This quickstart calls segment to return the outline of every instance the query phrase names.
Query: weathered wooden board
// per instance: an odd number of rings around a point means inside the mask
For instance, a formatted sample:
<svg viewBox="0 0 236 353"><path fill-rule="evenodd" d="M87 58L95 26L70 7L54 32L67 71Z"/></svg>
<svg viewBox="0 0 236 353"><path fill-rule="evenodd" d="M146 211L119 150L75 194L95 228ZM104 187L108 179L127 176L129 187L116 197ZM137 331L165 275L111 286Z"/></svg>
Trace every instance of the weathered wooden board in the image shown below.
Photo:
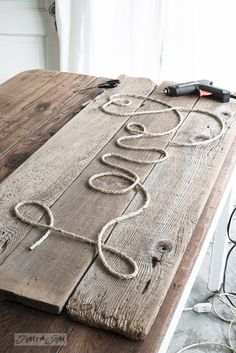
<svg viewBox="0 0 236 353"><path fill-rule="evenodd" d="M78 87L78 75L67 75L63 73L59 73L52 75L51 79L44 83L43 87L37 87L34 91L27 89L25 93L15 97L16 103L16 108L9 112L8 105L8 100L12 99L11 95L6 100L6 93L0 96L0 102L4 102L0 108L1 121L0 142L0 155L5 154L13 144L15 144L32 128L32 122L35 122L35 125L40 125L48 118L48 114L57 112L63 102L64 103L73 96L72 90ZM85 84L87 80L87 84L91 81L91 77L85 76ZM20 106L18 100L23 101ZM68 91L68 85L70 85L70 89ZM34 109L31 108L34 103Z"/></svg>
<svg viewBox="0 0 236 353"><path fill-rule="evenodd" d="M21 194L16 200L22 199L22 193L25 193L24 199L34 198L46 201L51 207L56 219L57 225L66 229L84 234L92 239L96 239L97 233L103 224L113 217L123 213L134 197L134 192L129 195L109 197L88 189L87 180L92 174L108 169L99 162L99 157L106 152L121 152L114 144L114 134L118 131L115 138L124 134L124 129L119 130L128 118L111 117L96 110L105 99L105 94L89 106L78 116L79 124L65 127L28 161L15 173L6 182L14 184L17 173L21 170L20 176L24 175L24 180L20 183L18 173L17 186ZM30 305L56 312L60 311L77 283L88 269L95 254L94 249L73 240L69 241L55 234L44 245L32 252L26 251L29 245L40 236L40 232L34 229L29 232L29 227L22 225L8 214L7 226L3 231L8 231L7 238L3 238L3 262L0 268L1 272L0 278L5 287L1 290L7 295ZM196 148L191 152L182 153L178 148L169 147L172 156L176 155L171 166L165 162L165 166L172 178L178 173L173 173L172 166L176 171L180 162L181 167L178 175L182 175L181 169L188 168L182 183L173 184L173 179L169 179L170 185L174 185L182 195L185 203L186 180L190 182L189 191L194 180L198 181L196 170L196 166L201 164L198 153L202 156L202 151ZM147 184L156 198L154 202L157 208L152 217L156 218L156 211L161 210L160 214L174 223L179 218L164 213L163 207L166 197L169 203L173 196L170 192L166 194L159 189L165 186L164 180L169 180L165 175L165 169L162 165L154 168L146 166L131 166L144 181L147 177ZM130 121L144 122L148 130L165 129L172 126L177 121L173 112L156 117L144 116L131 118ZM113 230L111 240L114 235L118 239L117 247L123 246L120 236L124 229L140 237L135 228L140 222L145 232L149 229L148 211L143 219L136 220L131 224L117 227ZM147 332L164 297L163 293L161 298L150 306L153 313L138 333L131 330L127 331L125 326L114 328L120 332L135 337L143 337ZM146 239L144 246L149 257L146 264L145 252L140 252L142 265L148 267L147 276L150 276L150 253L154 268L160 268L158 257L149 252L151 240ZM185 242L177 247L176 264L170 268L165 286L166 291L184 251L189 238L185 237ZM146 94L152 90L154 86L149 82L144 80L148 86L137 88L134 82L129 87L128 81L124 87L127 92ZM150 304L150 279L142 275L141 281L137 287L135 301L142 291L149 293L148 300L144 301ZM171 100L172 104L183 105L191 107L197 99L193 97L185 97ZM203 129L207 122L203 120L203 124L198 124L195 128L198 138L209 136L209 128ZM160 265L165 257L162 253L166 245L161 237L155 240L161 246L159 255L161 258ZM168 145L170 136L158 138L158 147L162 148ZM182 127L180 138L189 138L190 127L186 125ZM9 210L16 195L11 195L12 187L4 189L9 192L4 200L10 201ZM23 191L24 187L29 180L34 178L35 168L37 168L33 187ZM34 219L40 219L41 213L31 208L30 213ZM193 229L200 211L196 207L193 216L195 222L189 230ZM159 87L151 96L159 98L163 87ZM191 129L199 118L189 116ZM92 323L85 317L86 323L104 326L98 314L98 323ZM93 268L93 265L81 282L82 287L89 276ZM18 239L13 238L15 245L8 240L11 233L18 235ZM46 177L40 179L41 185L38 185L38 173L46 173ZM146 102L142 109L152 109L153 103ZM166 232L164 225L157 221L160 228L160 233ZM136 197L129 207L134 207L139 201ZM181 222L188 225L189 213ZM142 308L137 315L136 323L142 317ZM222 163L219 159L214 176ZM93 149L90 155L86 156L86 149ZM113 281L108 274L108 288ZM78 157L82 156L82 160L85 164L78 163ZM149 139L150 144L157 143L156 139ZM155 187L159 182L158 194L155 194ZM167 101L171 98L161 95L162 99ZM131 235L129 239L131 245L134 240ZM105 129L106 135L102 135L101 129ZM211 120L210 126L214 131L214 125ZM152 232L157 231L155 222ZM209 109L215 108L218 104L213 104ZM96 111L96 118L90 119ZM191 137L195 139L195 130ZM195 183L197 192L199 184ZM78 128L78 136L74 128ZM140 152L131 154L138 156ZM146 152L145 157L152 154ZM130 296L132 305L134 298ZM136 102L138 107L142 102ZM216 146L212 152L217 152ZM171 208L172 214L176 208ZM58 179L58 172L62 173ZM204 206L204 199L200 203ZM179 196L175 195L177 202ZM137 248L133 254L136 256ZM79 153L75 148L80 148ZM124 305L123 312L127 309ZM202 177L199 173L200 182ZM174 237L171 241L176 242ZM223 105L218 106L225 109ZM176 207L180 208L178 202ZM155 179L160 178L161 182Z"/></svg>
<svg viewBox="0 0 236 353"><path fill-rule="evenodd" d="M112 346L112 353L157 353L164 337L168 326L192 268L214 216L224 190L232 174L232 170L236 160L236 138L233 147L228 155L209 199L203 211L197 226L190 241L182 261L180 265L166 297L147 337L144 341L135 341L127 339L110 331L90 327L75 321L70 320L64 311L61 315L54 315L11 302L7 301L0 301L0 325L1 329L0 336L2 352L9 353L15 352L15 347L12 338L15 332L63 332L68 334L67 345L62 347L48 346L44 348L44 353L80 353L88 352L91 353L106 353L110 351ZM32 353L32 346L21 348L17 347L17 353ZM37 348L35 346L34 353L40 353L41 347Z"/></svg>
<svg viewBox="0 0 236 353"><path fill-rule="evenodd" d="M13 217L12 208L18 201L33 199L41 200L52 206L58 207L56 202L65 191L78 177L87 165L94 159L97 154L114 136L128 118L113 119L99 109L100 105L105 102L109 93L105 92L64 127L30 158L1 184L0 192L1 246L0 286L2 292L23 302L56 312L61 310L78 281L81 274L80 270L84 265L84 258L80 260L77 247L81 250L85 246L80 244L53 236L47 243L47 246L38 248L29 253L28 246L39 236L39 232L34 230L30 233L30 228ZM154 83L147 79L136 79L121 77L122 82L119 86L119 92L126 91L131 91L136 94L147 95L154 89ZM67 209L72 202L67 205L62 201L60 218L55 217L63 228L69 226L76 228L75 214L71 213ZM31 207L27 212L36 220L40 219L43 213ZM143 101L138 100L135 105L136 110ZM91 258L94 253L87 249ZM84 184L84 179L80 177L81 183ZM91 208L91 202L86 206Z"/></svg>
<svg viewBox="0 0 236 353"><path fill-rule="evenodd" d="M21 74L4 84L5 90L5 95L0 95L0 102L4 102L6 94L11 92L9 84L13 79L15 83L20 83L26 88L24 92L28 92L28 96L16 95L21 97L21 101L15 105L10 101L7 113L0 108L0 115L4 115L5 121L7 121L9 135L12 143L6 137L7 150L0 152L0 180L2 180L20 165L63 126L82 109L82 103L94 98L102 91L98 89L86 90L82 91L78 94L73 93L74 89L90 86L94 86L105 79L94 79L90 76L61 73L59 82L64 83L61 88L62 94L60 99L58 99L56 90L50 89L50 98L47 91L49 90L44 88L48 86L48 81L44 83L43 87L38 89L36 93L34 91L30 94L32 82L38 87L45 74L44 70L38 70L41 72L40 81L36 72L29 72L27 76L32 79L28 82L26 73ZM31 116L35 112L37 119L30 119L27 129L20 139L18 137L18 131L12 125L12 109L15 111L14 115L15 119L21 123L22 119L22 115L21 111L25 111L26 107ZM3 124L2 119L0 119L0 127L2 132ZM68 79L68 76L72 76L74 80ZM47 75L51 77L51 70ZM53 103L56 102L56 110ZM53 84L57 85L54 79ZM42 109L37 109L40 105ZM17 84L15 85L18 93Z"/></svg>
<svg viewBox="0 0 236 353"><path fill-rule="evenodd" d="M35 93L38 92L43 93L44 87L48 85L49 81L58 75L60 73L57 71L41 70L29 70L21 73L5 82L0 87L0 100L1 122L5 117L5 113L8 116L18 111L19 112L22 106L23 102L30 100L32 96L35 97Z"/></svg>
<svg viewBox="0 0 236 353"><path fill-rule="evenodd" d="M159 352L161 344L167 333L167 330L185 287L202 246L205 241L206 234L207 234L215 217L216 210L221 202L222 196L235 168L236 156L236 137L224 163L213 189L196 227L180 264L163 303L148 335L144 341L134 341L121 336L109 331L86 326L75 320L75 326L70 334L67 346L61 349L59 353L66 353L71 352L82 353L87 351L91 353L99 352L100 353L107 353L112 348L112 353L155 353Z"/></svg>
<svg viewBox="0 0 236 353"><path fill-rule="evenodd" d="M111 234L107 243L112 246L120 249L135 259L139 265L140 271L137 278L129 281L117 280L104 270L99 260L95 261L79 284L67 307L67 311L72 318L90 325L109 329L135 339L143 339L147 335L163 301L180 262L225 158L235 136L236 129L235 104L219 104L209 100L201 100L196 104L197 108L218 112L224 118L227 128L224 138L206 147L176 147L169 145L168 150L170 157L167 161L154 167L152 171L144 182L151 195L151 204L143 216L122 223L116 227ZM218 126L211 118L191 112L173 140L189 142L211 137L216 133ZM128 271L125 265L116 257L105 254L114 268ZM130 204L126 212L136 209L140 203L140 197L137 195Z"/></svg>
<svg viewBox="0 0 236 353"><path fill-rule="evenodd" d="M68 319L65 313L61 315L53 315L10 302L6 301L0 303L0 324L1 328L0 337L2 350L11 353L16 349L12 338L15 332L63 332L68 333L68 339L67 346L55 348L54 346L44 347L45 353L60 352L66 353L73 352L81 353L87 351L104 353L110 350L111 346L113 353L123 352L126 353L136 352L143 353L152 353L156 352L166 333L166 329L172 317L175 307L178 302L194 262L204 239L205 235L214 215L216 207L220 201L223 191L231 174L233 165L235 161L235 147L230 156L227 156L226 164L217 179L217 183L212 190L210 198L206 205L188 246L181 264L158 314L146 341L134 341L128 340L111 332L90 327ZM38 85L37 80L45 80L53 74L49 70L48 74L42 70L34 72L24 73L24 81L19 80L18 76L7 82L12 91L12 98L18 95L20 90L22 93L32 81L33 82L32 89ZM38 146L49 138L50 133L57 130L56 117L54 118L55 122L52 129L50 122L51 115L47 124L41 134L32 132L25 137L20 149L21 152L31 154L34 148L34 144ZM72 115L80 106L80 95L68 102L67 109L65 104L64 112L62 116L59 109L60 119L60 124L63 124L63 119L67 120L67 114ZM16 103L11 99L8 108L10 112L14 107L17 110L18 105L22 106L22 102ZM23 347L22 351L18 346L17 351L28 353L32 352L32 347ZM170 104L181 105L184 103L179 103L180 98L174 101L170 100ZM9 165L10 170L14 170L16 164L13 160ZM0 93L6 92L5 83L1 87ZM20 140L14 147L16 153ZM92 95L93 89L85 93ZM28 138L32 141L32 143L27 143ZM41 350L34 348L35 353ZM71 82L67 87L70 89ZM78 79L82 76L78 74ZM222 108L227 108L227 104ZM33 126L36 123L32 121Z"/></svg>

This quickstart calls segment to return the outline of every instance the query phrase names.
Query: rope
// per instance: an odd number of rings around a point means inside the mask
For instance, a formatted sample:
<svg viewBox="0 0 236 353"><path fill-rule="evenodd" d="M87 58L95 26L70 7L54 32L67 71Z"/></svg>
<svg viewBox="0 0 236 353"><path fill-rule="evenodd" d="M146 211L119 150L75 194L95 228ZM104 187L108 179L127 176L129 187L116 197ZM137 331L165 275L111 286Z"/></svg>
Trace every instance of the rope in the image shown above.
<svg viewBox="0 0 236 353"><path fill-rule="evenodd" d="M204 346L211 346L220 348L227 349L231 352L232 352L236 353L236 350L229 346L228 345L215 342L198 342L200 343L195 343L187 346L181 349L177 352L175 353L181 353L188 350L192 348L196 348Z"/></svg>
<svg viewBox="0 0 236 353"><path fill-rule="evenodd" d="M143 131L143 135L155 137L164 136L176 131L179 128L183 121L183 119L179 112L193 112L206 115L213 118L219 123L220 127L220 132L213 137L207 140L188 143L183 142L177 143L179 142L170 141L171 146L172 145L189 147L192 146L202 146L207 145L219 139L224 134L225 130L225 126L224 122L221 117L214 113L209 111L195 108L177 107L173 107L169 104L161 100L143 96L138 95L124 94L114 94L108 98L108 101L100 108L106 113L116 116L133 116L137 115L150 114L158 114L165 113L171 111L175 112L179 120L176 126L169 130L159 133L154 133ZM139 111L131 113L127 112L115 112L108 109L109 106L114 105L121 107L125 107L130 106L132 102L126 97L131 97L137 99L144 99L148 101L155 102L163 105L168 108L163 109L143 111ZM137 123L131 123L126 126L129 126L129 131L134 134L139 132L136 130L131 128L131 126L136 126L141 128L145 127L141 124Z"/></svg>
<svg viewBox="0 0 236 353"><path fill-rule="evenodd" d="M99 255L101 260L103 264L107 269L110 272L117 277L123 279L130 279L136 276L138 272L138 268L136 263L131 257L127 255L123 252L114 248L103 243L103 244L99 246L99 242L101 242L101 237L96 241L87 238L87 237L70 232L54 226L54 218L52 213L50 209L47 205L42 202L38 201L24 201L18 203L14 208L16 216L23 222L30 225L48 231L37 242L30 246L30 250L32 250L44 242L52 231L56 232L64 236L68 236L81 241L82 242L97 246ZM127 261L131 265L133 269L133 273L129 274L125 274L119 273L112 269L107 263L101 250L102 248L107 251L114 254ZM20 208L26 205L35 205L41 207L45 211L49 218L51 224L43 224L38 222L34 222L30 220L23 216L20 212ZM109 221L106 225L108 228L108 223L112 224ZM112 220L114 223L115 219Z"/></svg>
<svg viewBox="0 0 236 353"><path fill-rule="evenodd" d="M207 140L194 143L183 143L171 142L171 144L181 146L196 146L208 144L220 138L224 131L224 124L221 118L215 114L207 111L196 109L192 109L181 107L172 107L168 104L162 101L148 97L133 95L120 94L116 95L112 95L104 105L100 108L106 113L117 116L124 116L163 113L169 111L174 111L178 118L178 122L175 127L166 131L158 133L147 131L145 125L135 122L126 124L126 129L132 135L119 137L116 142L119 147L130 150L156 152L160 154L160 158L149 160L144 160L127 157L121 154L115 153L108 153L103 155L101 159L104 164L111 167L116 171L99 173L91 176L88 182L91 188L97 191L107 194L123 194L133 190L141 192L143 197L144 202L142 206L136 210L112 219L103 226L98 235L97 241L91 240L84 236L70 232L54 226L54 218L50 209L43 202L37 201L26 201L18 203L15 207L15 214L21 221L35 227L46 230L46 232L40 239L30 246L31 251L42 244L47 238L52 231L68 236L89 244L96 246L99 257L103 265L111 274L120 279L131 279L137 276L138 272L138 267L136 262L129 256L123 252L112 247L104 244L103 239L104 235L109 228L120 222L134 217L141 214L148 206L150 202L150 196L144 185L140 181L139 176L134 172L111 161L110 158L115 158L122 161L131 162L139 164L156 164L165 161L168 157L167 151L151 146L131 146L125 142L143 138L164 136L174 132L179 128L183 121L179 111L203 113L213 117L220 124L221 132L213 138ZM141 111L130 113L120 112L116 113L108 110L108 107L113 104L120 107L125 107L131 105L131 101L126 97L144 99L161 104L168 108L158 110L146 111ZM32 221L22 216L19 210L23 205L35 205L44 209L49 218L49 224L47 225ZM104 256L103 252L104 250L114 254L125 260L133 269L133 273L125 274L117 271L110 266ZM95 180L110 176L117 177L130 182L130 186L119 189L108 189L96 185Z"/></svg>
<svg viewBox="0 0 236 353"><path fill-rule="evenodd" d="M232 332L232 327L236 322L236 311L235 307L231 304L228 297L232 297L232 298L236 299L236 295L235 295L231 293L218 293L213 296L212 306L213 312L219 319L229 323L228 336L228 344L226 344L215 342L207 342L209 341L202 342L198 342L184 347L176 352L177 353L181 353L188 350L192 348L197 348L203 346L217 347L229 350L231 352L236 353L236 349L233 345L231 337L232 335L231 330ZM230 319L220 314L217 308L217 299L228 307L233 317L234 318Z"/></svg>

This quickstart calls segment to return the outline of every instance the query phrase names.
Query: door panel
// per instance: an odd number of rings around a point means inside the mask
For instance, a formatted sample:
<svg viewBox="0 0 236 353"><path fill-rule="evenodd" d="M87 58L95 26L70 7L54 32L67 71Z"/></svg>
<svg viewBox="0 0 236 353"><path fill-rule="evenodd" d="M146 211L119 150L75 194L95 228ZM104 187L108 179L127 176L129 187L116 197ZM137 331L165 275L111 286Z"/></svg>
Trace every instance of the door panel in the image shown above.
<svg viewBox="0 0 236 353"><path fill-rule="evenodd" d="M4 35L0 37L1 59L0 82L4 82L4 81L22 71L37 68L42 68L46 67L45 56L46 49L45 46L45 41L44 37L28 36L8 36Z"/></svg>
<svg viewBox="0 0 236 353"><path fill-rule="evenodd" d="M48 13L48 8L52 1L44 1L28 0L22 1L0 0L0 83L1 83L18 73L25 70L44 68L59 70L59 49L58 38L53 17Z"/></svg>

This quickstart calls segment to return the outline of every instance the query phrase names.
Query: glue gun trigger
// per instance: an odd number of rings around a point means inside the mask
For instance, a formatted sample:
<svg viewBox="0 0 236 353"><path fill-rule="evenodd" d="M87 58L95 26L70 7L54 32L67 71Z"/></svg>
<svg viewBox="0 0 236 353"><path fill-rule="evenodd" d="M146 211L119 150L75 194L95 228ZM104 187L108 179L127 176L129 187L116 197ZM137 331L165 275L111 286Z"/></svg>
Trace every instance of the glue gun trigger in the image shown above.
<svg viewBox="0 0 236 353"><path fill-rule="evenodd" d="M206 96L210 96L214 93L210 92L200 89L198 89L199 96L202 97Z"/></svg>

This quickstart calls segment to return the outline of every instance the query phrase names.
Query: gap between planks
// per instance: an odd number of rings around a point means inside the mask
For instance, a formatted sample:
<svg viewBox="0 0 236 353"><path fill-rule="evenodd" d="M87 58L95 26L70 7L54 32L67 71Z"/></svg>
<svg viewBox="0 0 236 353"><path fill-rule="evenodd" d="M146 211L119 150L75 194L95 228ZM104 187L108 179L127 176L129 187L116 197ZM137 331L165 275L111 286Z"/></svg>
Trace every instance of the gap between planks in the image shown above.
<svg viewBox="0 0 236 353"><path fill-rule="evenodd" d="M4 156L10 149L24 138L26 134L22 133L18 138L19 131L16 136L12 130L12 126L15 119L16 123L16 129L18 125L22 131L22 128L27 129L27 126L32 126L32 118L37 115L39 115L39 118L36 123L35 127L39 127L49 119L51 113L56 115L61 106L57 108L58 104L58 95L61 96L62 102L64 102L63 88L58 89L58 91L55 90L55 84L57 88L59 82L61 83L66 82L64 83L71 82L71 90L73 90L73 84L78 80L78 76L76 75L71 76L63 73L59 73L54 76L48 81L46 85L43 85L43 90L41 86L30 95L29 94L30 99L21 109L20 111L13 114L7 114L6 123L5 124L9 131L8 135L6 135L2 141L5 141L5 150L3 145L0 156ZM49 100L50 102L49 106L50 108L48 113L48 108L43 108L42 111L37 111L37 107L41 104L45 104L45 100L47 104ZM71 98L71 93L68 89L66 84L64 91L65 97L69 97L65 102L73 98L74 94ZM1 128L4 132L4 125L2 120L1 122ZM22 118L19 118L19 115L26 118L24 118L24 122L22 122ZM57 86L55 80L58 80ZM8 123L9 118L11 124ZM7 140L12 139L12 142ZM87 83L90 84L91 80ZM42 90L44 92L42 95ZM29 118L27 120L28 114Z"/></svg>
<svg viewBox="0 0 236 353"><path fill-rule="evenodd" d="M94 98L98 90L93 90L92 94L87 92L85 94L78 96L72 95L74 96L61 105L56 112L51 112L47 110L46 113L47 115L43 121L34 127L25 135L13 145L4 153L0 156L0 180L4 178L16 169L16 167L24 161L44 143L49 139L48 135L52 136L68 121L74 116L82 109L81 106L82 103L89 98ZM96 81L92 80L92 82L100 82L100 78L95 80ZM75 114L74 109L78 110ZM34 105L32 105L32 109L34 109ZM53 96L51 99L54 100ZM68 86L68 91L70 88ZM89 84L91 84L91 80ZM53 134L51 135L51 131Z"/></svg>
<svg viewBox="0 0 236 353"><path fill-rule="evenodd" d="M96 253L93 259L84 272L83 276L80 279L77 284L77 285L74 290L71 295L73 296L73 292L75 292L79 284L87 274L90 269L94 264L97 259L98 255L97 256L97 250ZM118 226L118 224L115 225L111 227L109 232L107 232L107 236L104 240L104 243L107 244L111 236L114 229L114 228ZM153 170L156 166L157 165L150 166L150 170L148 174L143 178L142 183L145 183ZM130 199L122 213L123 215L128 210L135 196L134 194L134 197ZM162 92L164 87L166 87L169 82L163 82L159 88L160 92ZM178 130L172 134L171 141L173 141L173 140L178 133ZM193 109L199 100L199 98L196 98L196 100L193 104L192 107ZM120 131L125 128L123 125L118 132L117 130L117 133L122 132ZM187 118L190 113L189 111L187 114L186 112L186 116L183 121ZM170 144L170 142L168 142L165 147L166 149ZM95 155L94 159L98 157L96 156ZM153 92L151 92L150 96L151 96ZM147 288L149 284L149 281L147 286L146 284ZM111 140L114 138L112 136ZM84 169L85 170L89 165ZM126 124L127 123L123 124L126 125ZM110 142L109 140L108 143Z"/></svg>
<svg viewBox="0 0 236 353"><path fill-rule="evenodd" d="M131 289L127 285L116 279L116 281L107 273L105 273L99 262L96 260L78 286L76 291L70 300L67 308L71 316L77 320L91 325L106 328L123 334L133 338L144 338L147 334L151 326L160 307L186 247L190 236L206 202L208 194L213 186L225 157L235 134L235 119L234 115L235 105L227 105L227 110L230 106L232 110L231 125L226 126L228 129L223 139L219 142L213 144L209 147L205 149L205 155L203 161L198 165L202 169L200 177L196 169L201 157L202 153L201 149L195 147L193 150L197 151L195 157L190 157L195 164L192 165L192 185L193 189L195 182L205 190L201 191L199 204L194 206L192 215L189 220L184 221L185 227L189 227L189 235L185 237L185 242L178 245L175 260L175 266L172 265L171 257L167 254L165 263L167 267L171 267L168 271L165 286L162 279L162 286L157 290L161 293L160 300L154 298L157 287L153 287L150 292L150 282L149 273L147 273L145 286L143 291L149 293L149 297L145 296L145 302L139 301L138 293L132 304L132 293L136 291L141 279L133 280L130 285ZM132 256L138 256L136 247L132 248L130 238L128 243L131 248L127 248L125 243L122 238L122 233L132 233L133 226L120 225L120 231L115 228L108 243L113 246L118 246ZM222 113L226 106L222 105L207 100L198 102L199 107L211 110L216 109ZM188 134L194 127L191 122L188 127L189 115L179 130L180 140L184 138L184 132ZM189 149L182 149L177 147L171 147L180 158L188 158L188 153ZM205 131L203 123L199 137L203 137L206 134L210 134L210 131ZM168 161L155 167L160 170L168 167ZM123 313L128 312L127 318L123 316L119 311L119 307L123 307ZM198 115L191 112L191 116L196 117L195 124L198 122ZM218 158L216 167L211 165L215 160L216 155ZM119 266L116 260L112 259L114 266ZM136 227L135 232L141 222L135 221ZM160 239L167 248L169 243ZM204 182L207 182L207 190L204 189ZM127 298L127 294L129 298L127 305L124 303ZM138 236L132 241L137 243ZM195 188L195 195L200 191ZM185 236L180 228L180 235ZM152 191L155 195L155 190L152 185ZM142 249L141 244L138 251L139 253ZM104 283L105 287L101 287L100 283ZM192 225L191 217L195 220ZM186 167L191 167L187 162ZM170 167L167 168L171 174ZM209 161L207 166L207 157ZM146 270L149 264L146 264ZM136 309L141 307L140 311ZM172 198L176 198L175 194Z"/></svg>
<svg viewBox="0 0 236 353"><path fill-rule="evenodd" d="M128 340L124 337L115 335L114 333L100 329L95 329L76 322L75 323L70 333L70 337L68 341L67 348L63 347L59 349L60 353L66 353L67 350L72 351L76 350L77 353L82 353L87 350L94 350L92 341L101 342L98 348L100 353L106 353L112 345L112 353L130 353L134 351L138 353L157 353L166 334L170 322L179 300L185 287L185 284L191 272L198 255L198 253L204 241L204 236L208 231L215 214L215 210L220 202L224 190L234 169L236 152L236 139L235 139L220 172L211 194L203 211L189 243L179 267L162 305L154 322L146 340L142 341L138 341ZM78 348L78 342L81 343Z"/></svg>
<svg viewBox="0 0 236 353"><path fill-rule="evenodd" d="M32 242L34 237L39 237L39 233L35 230L34 229L31 233L31 236L29 233L30 238L32 238ZM68 202L71 204L71 199L70 201L71 196L69 196L69 201L65 202L60 198L59 208L60 206L61 203L67 205ZM78 244L78 246L82 248L82 251L88 251L87 246L85 246L85 250L82 244ZM98 166L94 168L98 171L100 167L101 169L101 165L99 161L96 161L97 165ZM65 219L65 215L60 214L57 216L56 214L55 218L61 219L63 216ZM82 274L81 266L80 266L77 271L78 271L78 275L76 276L79 276L79 273ZM58 206L54 204L52 208L52 210L55 214L55 207L59 207ZM58 242L58 239L54 239L52 244L56 241ZM85 269L86 267L88 262L87 258L86 260ZM73 188L73 183L74 185L75 181L71 184L71 188ZM87 175L91 174L91 171L88 171ZM87 176L83 178L83 179L87 180L88 178ZM58 267L60 264L61 260L59 257L59 262ZM193 99L195 100L195 98L192 98L190 99L191 103ZM73 195L74 194L74 190L70 193ZM100 221L101 225L100 223L99 227L102 225L103 221L102 222ZM79 257L84 256L81 253ZM99 229L98 226L96 231L100 230ZM67 209L65 212L69 212ZM15 261L13 262L17 263L19 262ZM66 217L69 218L69 215ZM115 199L119 201L117 198ZM120 214L120 210L119 208L119 212ZM72 242L72 246L74 246L73 244ZM51 247L49 244L49 248ZM76 263L76 259L74 259L75 261ZM91 194L94 195L94 193ZM93 196L92 196L93 198L95 197ZM70 211L73 212L73 210ZM104 217L106 216L104 215L103 215ZM84 232L81 233L84 234ZM66 244L63 245L66 246ZM70 252L70 251L67 252L71 253ZM108 149L110 148L109 146ZM98 197L99 199L99 194ZM109 211L108 214L109 216ZM84 226L86 227L85 224ZM87 233L86 231L85 234ZM72 290L74 289L73 287ZM85 169L84 171L86 171ZM66 249L68 250L68 248ZM38 250L40 250L39 248ZM78 193L78 190L77 191ZM87 190L86 191L87 193ZM76 205L75 206L76 208ZM122 209L123 211L123 208ZM96 237L96 234L95 235ZM67 245L68 247L68 244ZM42 249L43 251L43 248ZM88 255L89 257L89 254ZM22 265L23 267L23 264ZM76 282L77 284L77 281Z"/></svg>
<svg viewBox="0 0 236 353"><path fill-rule="evenodd" d="M36 197L42 199L52 205L55 201L68 187L78 176L84 168L97 153L107 142L114 135L116 130L119 129L126 119L117 120L114 124L113 120L108 127L107 120L101 119L101 121L98 120L98 126L101 125L102 126L98 129L91 128L91 135L87 134L86 138L90 136L92 137L95 130L98 137L99 141L91 151L89 156L88 154L88 150L83 146L81 141L78 142L78 137L76 137L74 130L74 141L80 145L81 145L80 152L77 151L78 147L74 145L70 146L70 150L69 150L71 157L67 155L67 159L70 157L74 162L71 162L69 165L72 163L72 178L71 180L67 178L68 172L68 165L64 165L66 161L59 161L60 163L66 171L65 175L60 177L62 182L59 181L55 188L55 180L51 180L51 186L47 187L47 185L43 186L40 186L40 183L35 184L33 190L24 190L25 197L27 199L31 197L35 198ZM21 234L22 239L18 239L18 243L14 244L11 240L9 243L9 239L16 240L11 238L11 232L18 232L25 233L24 237L30 233L27 226L21 224L17 221L12 220L12 216L4 213L5 221L5 232L4 236L3 241L7 242L7 246L2 254L2 260L4 260L3 256L7 257L1 266L2 273L1 274L1 283L3 283L2 288L7 281L11 281L12 277L6 277L7 272L4 273L4 267L6 264L6 262L10 262L10 267L12 270L13 263L11 261L13 255L23 244L24 248L23 252L27 262L25 265L26 266L30 265L28 263L30 255L29 253L24 253L25 249L24 242ZM50 149L55 152L55 146L52 141L56 141L61 142L57 139L63 138L65 130L69 132L71 128L71 124L67 125L57 134L56 134L54 140L53 138L39 150L29 159L14 173L2 184L2 188L5 189L8 194L5 193L5 203L7 201L6 196L12 200L10 203L5 204L7 209L12 209L13 203L14 205L21 196L21 198L24 196L14 193L14 188L9 188L9 184L12 185L11 183L15 180L20 183L18 175L27 174L27 167L29 171L30 170L35 170L35 165L33 169L32 168L32 161L39 159L42 154L42 150L47 152L45 158L49 158L50 152L49 154ZM49 308L51 304L52 311L60 311L72 290L77 282L77 274L75 272L73 280L70 277L68 281L68 288L63 288L61 292L55 293L56 289L54 287L54 294L57 298L53 297L51 290L52 288L50 287L51 283L48 284L50 289L47 293L48 298L45 298L45 293L41 293L36 288L34 293L35 305L43 301L39 298L43 298L49 301ZM19 284L18 293L18 299L22 300L24 293L29 294L30 290L29 286L31 285L35 287L36 283L29 283L24 277L23 285L18 282L19 280L19 273L16 273L15 274L17 278L16 281L17 282L13 281L11 289L5 287L2 291L9 294L13 290L14 297L16 298L16 294L14 291ZM91 122L87 120L87 116L88 112L86 110L81 112L78 116L78 120L72 119L76 125L78 129L81 125L86 126L90 126ZM152 90L154 85L148 80L144 80L143 86L142 88L136 87L137 94L146 94ZM124 86L125 88L127 84L125 81L129 81L132 88L135 89L137 80L133 79L134 80L124 78ZM81 167L81 159L76 162L77 157L76 154L83 155L86 151L85 163L83 162L84 156L83 158ZM42 213L32 210L30 211L34 215L34 219L40 219ZM31 273L31 268L24 269L30 273ZM34 180L32 181L35 183L35 181L29 174L27 177ZM28 297L29 302L32 304L31 298ZM6 222L11 222L7 227ZM43 180L45 180L47 176L43 176ZM35 251L33 257L35 257L37 253ZM50 171L55 173L54 168ZM38 190L34 189L39 185ZM104 94L104 99L108 95ZM57 153L62 153L60 149ZM22 189L23 191L24 181L22 185ZM4 203L4 198L0 201ZM10 225L15 222L17 222L12 226ZM60 142L58 146L61 147L61 143ZM11 256L8 256L9 252L11 253ZM62 273L65 271L61 268ZM40 190L45 190L41 193ZM37 231L35 236L38 236ZM2 225L2 229L4 229L3 224ZM45 162L46 166L47 168L47 163ZM47 175L48 173L47 169L46 167ZM28 196L31 194L32 192L32 196ZM33 237L32 239L29 241L33 241ZM43 271L43 275L46 273ZM46 303L44 307L47 307ZM41 163L38 167L40 168ZM18 268L17 267L16 271L17 272ZM24 270L21 268L22 272ZM43 291L41 287L41 292ZM40 305L41 309L43 307ZM76 151L74 156L75 149ZM4 196L3 192L2 197ZM59 281L59 278L56 280ZM43 283L39 281L41 284ZM23 289L20 287L24 287ZM36 168L37 170L37 163ZM97 122L97 116L96 119ZM51 172L50 175L51 178Z"/></svg>

